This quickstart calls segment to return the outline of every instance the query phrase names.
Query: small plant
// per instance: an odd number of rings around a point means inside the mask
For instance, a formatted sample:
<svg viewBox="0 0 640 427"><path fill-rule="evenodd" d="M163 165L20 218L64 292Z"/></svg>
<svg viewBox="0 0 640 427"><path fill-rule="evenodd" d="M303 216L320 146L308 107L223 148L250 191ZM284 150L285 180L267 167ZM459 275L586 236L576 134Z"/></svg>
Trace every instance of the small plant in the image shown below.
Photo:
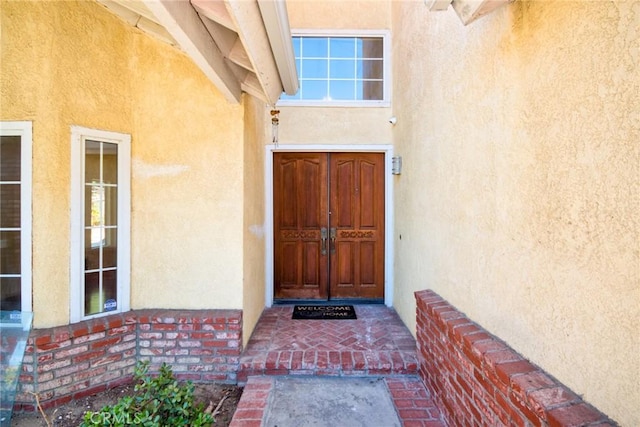
<svg viewBox="0 0 640 427"><path fill-rule="evenodd" d="M189 381L181 385L174 377L170 366L164 363L160 366L159 376L153 377L148 374L149 362L138 362L134 372L134 377L137 383L134 389L135 395L123 397L113 406L107 405L98 412L86 411L80 427L101 426L123 426L138 425L146 427L166 427L183 426L198 427L211 426L215 421L209 410L205 410L202 404L194 405L194 385Z"/></svg>

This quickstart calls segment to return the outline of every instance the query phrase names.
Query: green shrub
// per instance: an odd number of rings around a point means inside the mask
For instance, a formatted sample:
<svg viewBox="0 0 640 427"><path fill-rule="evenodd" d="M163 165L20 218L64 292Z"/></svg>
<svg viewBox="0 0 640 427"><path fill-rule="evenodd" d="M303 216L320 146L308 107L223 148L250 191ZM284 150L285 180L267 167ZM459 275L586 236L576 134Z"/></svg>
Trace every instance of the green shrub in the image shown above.
<svg viewBox="0 0 640 427"><path fill-rule="evenodd" d="M134 395L123 397L113 406L107 405L98 412L89 411L85 413L83 421L80 427L99 426L126 426L137 425L147 427L168 427L183 426L198 427L211 426L215 421L210 413L204 412L202 404L194 405L194 386L190 381L180 385L174 377L170 366L163 363L157 376L153 377L148 374L149 362L138 362L135 369L134 376L137 383L134 389Z"/></svg>

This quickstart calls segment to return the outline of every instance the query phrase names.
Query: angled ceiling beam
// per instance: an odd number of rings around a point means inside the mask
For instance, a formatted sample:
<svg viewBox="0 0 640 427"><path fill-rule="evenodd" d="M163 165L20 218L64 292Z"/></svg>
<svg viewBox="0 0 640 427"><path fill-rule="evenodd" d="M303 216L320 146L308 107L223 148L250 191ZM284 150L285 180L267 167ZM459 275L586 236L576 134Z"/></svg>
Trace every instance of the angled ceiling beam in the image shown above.
<svg viewBox="0 0 640 427"><path fill-rule="evenodd" d="M246 52L263 92L267 102L274 105L283 92L283 88L273 55L257 1L237 0L225 0L226 7L233 21Z"/></svg>
<svg viewBox="0 0 640 427"><path fill-rule="evenodd" d="M129 24L162 41L176 46L176 42L171 36L161 25L156 22L153 15L142 3L129 0L98 0L98 2L107 7L112 12Z"/></svg>
<svg viewBox="0 0 640 427"><path fill-rule="evenodd" d="M196 10L200 13L213 21L234 31L237 30L234 22L228 12L224 2L220 0L213 1L211 0L192 0L191 2Z"/></svg>
<svg viewBox="0 0 640 427"><path fill-rule="evenodd" d="M170 34L166 31L164 27L154 21L150 20L142 15L135 26L141 30L152 35L165 42L175 46L177 43Z"/></svg>
<svg viewBox="0 0 640 427"><path fill-rule="evenodd" d="M232 62L252 72L254 71L253 66L247 53L241 41L238 37L232 48L229 52L228 57Z"/></svg>
<svg viewBox="0 0 640 427"><path fill-rule="evenodd" d="M99 0L99 2L105 6L110 10L121 18L130 25L135 26L138 22L140 20L141 14L134 11L122 5L116 1L112 0Z"/></svg>
<svg viewBox="0 0 640 427"><path fill-rule="evenodd" d="M239 103L241 99L241 89L240 84L231 70L226 64L225 59L201 20L198 14L188 0L143 0L148 9L153 13L159 23L168 31L178 44L215 85L229 102Z"/></svg>
<svg viewBox="0 0 640 427"><path fill-rule="evenodd" d="M280 76L284 90L288 95L294 95L298 90L298 79L291 34L285 0L257 0L262 16L267 34L270 42L274 57Z"/></svg>
<svg viewBox="0 0 640 427"><path fill-rule="evenodd" d="M236 32L225 27L220 24L209 19L201 19L209 32L223 55L223 56L228 57L235 43L239 38Z"/></svg>

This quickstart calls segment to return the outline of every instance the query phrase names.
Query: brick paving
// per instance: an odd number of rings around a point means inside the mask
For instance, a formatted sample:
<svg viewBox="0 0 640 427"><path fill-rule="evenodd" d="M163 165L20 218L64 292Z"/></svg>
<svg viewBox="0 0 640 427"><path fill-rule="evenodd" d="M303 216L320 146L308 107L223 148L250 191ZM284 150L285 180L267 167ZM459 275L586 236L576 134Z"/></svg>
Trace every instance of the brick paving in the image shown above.
<svg viewBox="0 0 640 427"><path fill-rule="evenodd" d="M274 384L273 375L380 376L384 377L395 407L404 427L444 427L439 410L418 376L418 367L415 340L393 309L380 305L355 306L358 320L291 320L293 306L279 306L265 309L240 359L239 383L246 385L232 422L231 427L260 427L271 391Z"/></svg>

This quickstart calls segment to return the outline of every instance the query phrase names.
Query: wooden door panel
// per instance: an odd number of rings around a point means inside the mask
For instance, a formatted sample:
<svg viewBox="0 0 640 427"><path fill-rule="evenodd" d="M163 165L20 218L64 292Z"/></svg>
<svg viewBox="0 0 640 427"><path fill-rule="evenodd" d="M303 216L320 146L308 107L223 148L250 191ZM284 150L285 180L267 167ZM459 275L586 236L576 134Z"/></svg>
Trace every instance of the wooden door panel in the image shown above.
<svg viewBox="0 0 640 427"><path fill-rule="evenodd" d="M287 160L283 159L281 163L273 166L278 168L281 179L278 180L274 193L277 193L280 199L276 207L276 216L278 216L278 222L281 228L286 229L297 229L297 223L298 212L297 187L298 184L296 179L297 169L295 160Z"/></svg>
<svg viewBox="0 0 640 427"><path fill-rule="evenodd" d="M310 242L306 240L303 244L303 252L302 275L303 273L302 281L303 287L307 288L320 287L320 277L318 267L322 265L320 245L316 240Z"/></svg>
<svg viewBox="0 0 640 427"><path fill-rule="evenodd" d="M363 298L380 299L384 296L384 155L380 153L331 153L330 158L330 227L336 229L335 251L330 254L329 295L333 298Z"/></svg>
<svg viewBox="0 0 640 427"><path fill-rule="evenodd" d="M376 193L376 189L375 185L376 181L376 165L365 160L360 163L360 172L359 201L358 205L359 209L359 224L361 229L367 228L376 229L378 216L380 213L378 212L379 206L375 201Z"/></svg>
<svg viewBox="0 0 640 427"><path fill-rule="evenodd" d="M328 295L328 257L321 254L321 228L326 226L328 213L327 206L327 163L326 154L318 153L274 153L274 296L278 299L326 299Z"/></svg>
<svg viewBox="0 0 640 427"><path fill-rule="evenodd" d="M362 241L359 246L360 252L360 263L359 267L360 279L360 283L362 287L369 286L367 287L375 286L376 278L376 264L367 260L376 259L376 242L366 241Z"/></svg>
<svg viewBox="0 0 640 427"><path fill-rule="evenodd" d="M306 158L298 161L301 170L297 178L298 185L297 196L301 203L299 208L301 227L305 229L318 229L326 224L326 217L327 213L326 202L326 159L322 158L316 158L314 154L314 158Z"/></svg>
<svg viewBox="0 0 640 427"><path fill-rule="evenodd" d="M341 241L336 244L335 262L337 265L334 271L337 277L332 278L331 283L331 298L355 298L359 297L358 277L359 273L355 265L357 256L356 251L358 250L357 245L349 241Z"/></svg>
<svg viewBox="0 0 640 427"><path fill-rule="evenodd" d="M353 209L357 207L353 202L354 195L353 191L355 187L353 181L355 177L355 160L348 158L331 163L334 169L331 174L332 186L331 191L332 201L331 199L332 224L339 228L353 228L355 217Z"/></svg>
<svg viewBox="0 0 640 427"><path fill-rule="evenodd" d="M281 286L289 288L294 286L297 283L298 271L297 272L298 262L280 262L278 267ZM281 242L280 249L280 253L283 261L286 260L296 259L297 247L296 249L297 243L289 241Z"/></svg>

